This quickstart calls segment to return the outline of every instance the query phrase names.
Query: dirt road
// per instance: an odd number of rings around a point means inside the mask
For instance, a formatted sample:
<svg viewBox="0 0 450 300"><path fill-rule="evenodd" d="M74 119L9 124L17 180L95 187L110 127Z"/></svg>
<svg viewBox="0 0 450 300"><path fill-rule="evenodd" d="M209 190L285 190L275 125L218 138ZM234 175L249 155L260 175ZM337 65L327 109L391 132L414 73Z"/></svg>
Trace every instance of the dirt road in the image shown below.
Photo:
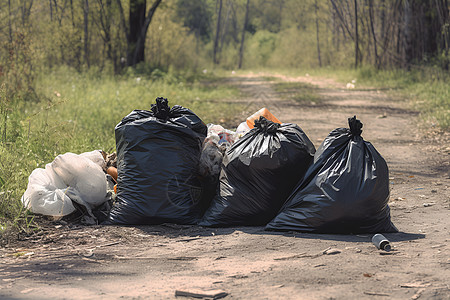
<svg viewBox="0 0 450 300"><path fill-rule="evenodd" d="M334 128L347 126L347 118L356 114L364 125L362 136L373 144L386 159L390 169L391 193L390 201L392 221L401 232L387 235L395 251L383 254L370 243L371 235L324 235L289 232L280 234L265 231L260 227L245 227L218 229L173 225L128 227L104 226L83 227L66 224L51 224L38 235L24 238L0 250L0 299L174 299L176 290L193 288L206 290L219 289L228 293L228 299L450 299L450 190L448 138L418 131L417 121L418 113L407 108L406 103L375 90L348 90L336 83L307 77L291 78L269 74L277 80L307 82L317 85L322 101L311 103L290 101L276 92L272 82L263 79L267 74L234 76L230 82L243 90L249 97L237 101L248 104L243 116L265 106L282 121L297 123L317 146ZM338 250L327 254L323 253L329 248Z"/></svg>

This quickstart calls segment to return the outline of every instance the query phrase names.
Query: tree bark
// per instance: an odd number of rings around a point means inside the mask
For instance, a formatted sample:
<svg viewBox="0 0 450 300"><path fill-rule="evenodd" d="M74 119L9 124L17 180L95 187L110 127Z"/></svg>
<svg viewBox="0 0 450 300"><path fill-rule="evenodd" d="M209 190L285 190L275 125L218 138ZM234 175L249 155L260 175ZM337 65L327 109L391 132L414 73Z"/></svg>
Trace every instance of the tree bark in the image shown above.
<svg viewBox="0 0 450 300"><path fill-rule="evenodd" d="M411 4L409 0L404 0L404 14L403 35L402 44L404 53L403 58L403 67L407 69L411 68L410 67L410 63L412 62L412 40L411 23L412 15Z"/></svg>
<svg viewBox="0 0 450 300"><path fill-rule="evenodd" d="M25 26L28 21L29 17L31 13L31 9L33 4L33 0L31 0L28 6L26 1L23 1L23 3L21 3L21 7L22 17L22 26Z"/></svg>
<svg viewBox="0 0 450 300"><path fill-rule="evenodd" d="M374 45L374 49L375 63L377 70L380 67L378 54L377 47L377 40L374 27L373 16L373 0L369 0L369 11L370 25L373 39Z"/></svg>
<svg viewBox="0 0 450 300"><path fill-rule="evenodd" d="M244 47L245 37L245 33L248 23L249 6L250 0L247 0L246 6L246 10L245 15L244 24L242 32L240 48L239 55L239 61L238 68L240 69L242 68L243 56Z"/></svg>
<svg viewBox="0 0 450 300"><path fill-rule="evenodd" d="M49 0L50 17L50 20L52 23L53 19L53 13L52 0Z"/></svg>
<svg viewBox="0 0 450 300"><path fill-rule="evenodd" d="M355 20L355 68L358 68L359 62L359 42L358 23L358 11L357 0L354 0L354 4Z"/></svg>
<svg viewBox="0 0 450 300"><path fill-rule="evenodd" d="M442 50L444 54L444 57L442 61L442 69L448 70L449 68L450 60L449 56L450 40L449 15L448 0L435 0L439 22L439 26L441 31L441 42L439 46L440 50Z"/></svg>
<svg viewBox="0 0 450 300"><path fill-rule="evenodd" d="M100 7L99 14L99 28L101 29L100 34L103 40L104 44L106 48L106 57L108 60L112 60L112 44L111 29L112 7L112 0L106 0L106 4L101 0L97 0Z"/></svg>
<svg viewBox="0 0 450 300"><path fill-rule="evenodd" d="M385 28L386 28L385 24L386 16L386 9L385 0L381 0L381 5L380 3L381 10L380 15L381 33L381 40L383 41L385 37L386 32Z"/></svg>
<svg viewBox="0 0 450 300"><path fill-rule="evenodd" d="M144 61L145 57L144 51L144 47L138 48L137 44L141 34L141 30L143 27L145 22L146 4L146 0L130 0L129 15L129 33L127 43L127 62L129 66L134 66L137 62Z"/></svg>
<svg viewBox="0 0 450 300"><path fill-rule="evenodd" d="M129 33L127 36L127 66L134 66L139 63L145 61L145 40L148 29L154 14L157 8L162 0L156 0L153 4L148 11L147 16L145 16L146 0L130 0L129 29Z"/></svg>
<svg viewBox="0 0 450 300"><path fill-rule="evenodd" d="M319 67L322 67L321 55L320 48L319 31L318 11L318 5L317 0L315 0L314 7L315 5L315 14L316 32L316 39L317 47L318 59Z"/></svg>
<svg viewBox="0 0 450 300"><path fill-rule="evenodd" d="M348 26L348 25L344 18L343 14L339 9L337 6L337 5L334 0L331 0L331 2L335 10L336 14L341 22L341 23L343 30L342 29L345 38L345 33L346 31L347 32L351 39L354 40L354 36L353 36L352 32ZM345 28L345 31L344 30Z"/></svg>
<svg viewBox="0 0 450 300"><path fill-rule="evenodd" d="M228 31L228 26L229 18L232 7L233 2L229 2L226 16L222 32L220 40L220 43L219 52L221 52L223 47L224 41L224 39Z"/></svg>
<svg viewBox="0 0 450 300"><path fill-rule="evenodd" d="M84 3L83 11L84 15L84 50L85 62L89 68L89 26L89 19L88 21L89 13L89 1L87 0L85 0Z"/></svg>
<svg viewBox="0 0 450 300"><path fill-rule="evenodd" d="M217 23L215 39L214 40L213 59L214 64L218 64L217 54L218 50L219 39L220 33L221 16L222 12L222 0L218 0L219 2L219 6Z"/></svg>
<svg viewBox="0 0 450 300"><path fill-rule="evenodd" d="M70 0L71 16L72 26L75 27L74 13L73 2L74 1ZM55 9L56 11L57 9L57 5Z"/></svg>
<svg viewBox="0 0 450 300"><path fill-rule="evenodd" d="M13 38L12 35L12 23L11 18L12 20L11 4L11 0L8 0L8 33L9 43L11 46Z"/></svg>

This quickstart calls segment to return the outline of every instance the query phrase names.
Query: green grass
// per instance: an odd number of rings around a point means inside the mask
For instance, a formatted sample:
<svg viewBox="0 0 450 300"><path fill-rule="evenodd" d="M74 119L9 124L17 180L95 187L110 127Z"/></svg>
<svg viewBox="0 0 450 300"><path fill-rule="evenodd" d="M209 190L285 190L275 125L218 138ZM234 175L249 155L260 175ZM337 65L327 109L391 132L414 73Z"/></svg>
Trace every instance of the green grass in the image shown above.
<svg viewBox="0 0 450 300"><path fill-rule="evenodd" d="M205 123L228 124L235 122L235 117L243 109L237 104L229 104L226 100L237 96L239 91L228 86L221 86L213 75L203 76L184 75L160 72L156 75L135 74L131 72L124 76L117 77L91 72L81 74L69 69L60 70L40 75L36 83L36 92L40 100L36 102L26 102L20 99L6 99L6 94L2 96L0 120L0 133L4 132L5 127L3 121L6 115L6 138L0 136L0 229L13 225L30 226L29 218L23 208L20 199L26 189L29 175L36 168L42 168L59 154L69 152L78 153L100 149L109 152L115 151L115 143L114 128L121 119L135 109L149 109L157 96L168 98L170 107L177 104L190 109L200 116Z"/></svg>

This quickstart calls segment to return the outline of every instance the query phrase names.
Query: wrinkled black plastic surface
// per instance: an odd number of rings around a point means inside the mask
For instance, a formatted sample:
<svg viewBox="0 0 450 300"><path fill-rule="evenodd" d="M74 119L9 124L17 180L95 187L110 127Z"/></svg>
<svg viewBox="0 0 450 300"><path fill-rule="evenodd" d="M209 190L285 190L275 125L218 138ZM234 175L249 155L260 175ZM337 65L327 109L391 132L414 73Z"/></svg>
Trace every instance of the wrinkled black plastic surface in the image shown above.
<svg viewBox="0 0 450 300"><path fill-rule="evenodd" d="M200 118L188 109L180 106L175 106L170 109L166 99L157 98L157 103L152 106L152 111L136 110L132 112L115 127L118 168L118 187L117 202L110 213L107 223L114 224L156 224L166 222L185 224L196 224L204 211L201 201L201 185L197 177L197 169L203 140L206 136L207 128Z"/></svg>
<svg viewBox="0 0 450 300"><path fill-rule="evenodd" d="M255 122L255 127L232 146L226 153L223 161L218 192L199 225L205 226L264 225L274 217L297 183L301 179L312 162L315 148L304 132L295 124L277 124L263 118Z"/></svg>
<svg viewBox="0 0 450 300"><path fill-rule="evenodd" d="M397 232L396 228L391 222L388 203L389 197L389 183L388 166L383 158L372 145L360 136L362 124L355 117L349 119L350 129L340 128L332 131L316 152L313 164L287 201L277 216L265 228L269 230L291 230L307 232L334 233L360 233Z"/></svg>

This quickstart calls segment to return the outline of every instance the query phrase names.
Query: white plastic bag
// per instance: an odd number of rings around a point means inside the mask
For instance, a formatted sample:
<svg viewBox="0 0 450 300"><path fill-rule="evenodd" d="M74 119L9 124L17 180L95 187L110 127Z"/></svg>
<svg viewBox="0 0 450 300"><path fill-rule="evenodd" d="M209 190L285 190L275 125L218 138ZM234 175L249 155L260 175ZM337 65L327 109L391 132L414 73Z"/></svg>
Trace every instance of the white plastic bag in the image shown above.
<svg viewBox="0 0 450 300"><path fill-rule="evenodd" d="M106 162L104 157L102 153L102 151L96 150L89 152L81 153L80 156L88 158L90 160L98 165L103 169L107 168L106 167Z"/></svg>
<svg viewBox="0 0 450 300"><path fill-rule="evenodd" d="M106 176L101 167L85 156L71 153L65 153L67 154L57 156L51 164L53 170L69 188L69 186L78 192L78 196L93 207L100 205L105 201L106 193ZM100 156L102 155L98 152Z"/></svg>
<svg viewBox="0 0 450 300"><path fill-rule="evenodd" d="M246 121L244 121L237 127L236 132L237 138L241 138L244 135L249 131L251 130Z"/></svg>
<svg viewBox="0 0 450 300"><path fill-rule="evenodd" d="M39 168L34 170L29 177L28 187L22 198L23 205L34 213L55 216L62 216L67 215L75 211L75 209L70 198L65 193L67 187L56 175L51 168L50 164L47 164L45 169Z"/></svg>
<svg viewBox="0 0 450 300"><path fill-rule="evenodd" d="M106 176L101 167L103 158L102 154L98 151L94 151L79 155L71 153L67 153L56 157L52 163L46 165L45 169L39 168L34 170L29 177L28 187L22 198L23 205L34 213L59 217L67 215L75 211L72 200L86 207L88 211L98 206L107 201L107 183Z"/></svg>

